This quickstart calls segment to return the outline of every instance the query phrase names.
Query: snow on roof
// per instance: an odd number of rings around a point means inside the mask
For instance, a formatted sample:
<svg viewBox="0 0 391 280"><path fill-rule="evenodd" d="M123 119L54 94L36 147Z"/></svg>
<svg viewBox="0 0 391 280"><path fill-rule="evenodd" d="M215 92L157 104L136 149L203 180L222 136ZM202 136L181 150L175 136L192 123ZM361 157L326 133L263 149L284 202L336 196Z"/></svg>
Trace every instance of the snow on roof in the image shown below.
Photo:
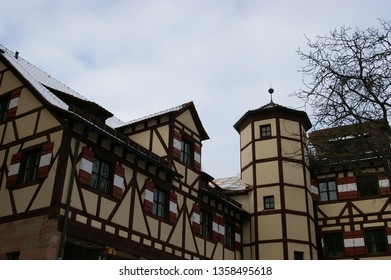
<svg viewBox="0 0 391 280"><path fill-rule="evenodd" d="M216 179L213 182L225 190L244 190L248 188L248 184L247 186L239 177L235 176L231 177L224 178Z"/></svg>
<svg viewBox="0 0 391 280"><path fill-rule="evenodd" d="M170 108L165 110L148 115L125 123L125 127L127 125L131 125L135 123L156 117L167 114L168 113L175 112L180 110L189 104L190 103L186 103L184 104Z"/></svg>
<svg viewBox="0 0 391 280"><path fill-rule="evenodd" d="M48 89L47 87L69 94L75 97L83 100L87 100L85 97L48 74L24 59L17 53L12 52L5 47L0 44L0 50L3 55L30 84L49 102L53 105L59 108L64 110L68 110L69 106ZM124 122L115 117L112 117L106 120L106 124L111 127L115 128L124 125Z"/></svg>

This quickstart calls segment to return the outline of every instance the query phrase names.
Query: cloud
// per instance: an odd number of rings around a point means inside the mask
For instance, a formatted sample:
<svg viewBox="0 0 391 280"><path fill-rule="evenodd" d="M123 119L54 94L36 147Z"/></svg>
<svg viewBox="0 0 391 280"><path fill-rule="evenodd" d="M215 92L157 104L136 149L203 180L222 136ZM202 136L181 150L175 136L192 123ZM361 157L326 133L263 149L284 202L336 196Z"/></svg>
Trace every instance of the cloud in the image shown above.
<svg viewBox="0 0 391 280"><path fill-rule="evenodd" d="M101 1L88 0L82 1L70 0L58 1L40 0L30 1L14 0L3 3L6 11L0 18L0 43L11 49L20 51L20 55L89 99L102 105L122 120L127 121L157 112L192 100L196 105L201 119L211 139L204 143L203 160L204 171L216 177L236 175L239 171L239 136L232 126L246 111L260 107L271 100L267 91L271 84L275 88L274 101L283 105L302 109L303 103L290 95L302 86L299 71L301 63L295 51L306 44L305 34L311 38L329 31L341 25L366 27L377 25L377 18L387 19L391 4L386 1L339 1L317 2L313 1L205 0L129 1L125 0Z"/></svg>

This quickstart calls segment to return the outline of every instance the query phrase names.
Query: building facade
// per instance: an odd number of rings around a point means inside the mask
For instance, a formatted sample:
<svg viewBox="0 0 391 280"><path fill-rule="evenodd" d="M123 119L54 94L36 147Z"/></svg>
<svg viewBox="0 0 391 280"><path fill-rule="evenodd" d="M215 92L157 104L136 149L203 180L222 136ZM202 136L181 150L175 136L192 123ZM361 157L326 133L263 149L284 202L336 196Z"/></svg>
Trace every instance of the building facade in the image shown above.
<svg viewBox="0 0 391 280"><path fill-rule="evenodd" d="M389 181L385 173L376 175L378 192L367 196L362 195L363 184L375 184L371 178L362 183L355 169L322 167L309 160L307 137L311 124L306 113L272 103L246 113L234 126L240 136L241 178L215 179L201 168L202 145L209 137L192 102L188 103L126 123L119 120L105 108L90 101L14 53L1 46L0 54L0 259L289 259L302 259L391 258L391 217ZM381 166L371 164L369 170L381 170Z"/></svg>

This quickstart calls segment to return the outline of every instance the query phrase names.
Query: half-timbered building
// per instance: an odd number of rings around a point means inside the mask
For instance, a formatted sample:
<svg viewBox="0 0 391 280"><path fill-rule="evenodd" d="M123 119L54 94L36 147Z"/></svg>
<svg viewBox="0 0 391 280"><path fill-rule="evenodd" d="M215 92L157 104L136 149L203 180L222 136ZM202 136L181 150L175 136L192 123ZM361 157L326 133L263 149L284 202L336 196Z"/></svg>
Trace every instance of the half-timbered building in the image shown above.
<svg viewBox="0 0 391 280"><path fill-rule="evenodd" d="M209 139L194 104L190 102L128 122L121 121L105 108L89 100L22 58L17 52L13 52L0 45L0 259L229 259L233 260L248 259L307 260L368 258L391 259L391 206L388 158L378 156L386 153L379 148L391 145L381 132L383 124L379 122L363 126L362 141L351 142L358 136L353 126L309 132L312 126L305 112L278 105L273 102L247 112L233 125L240 137L240 176L216 179L202 168L202 143ZM368 151L375 146L376 156ZM308 136L313 147L308 147Z"/></svg>
<svg viewBox="0 0 391 280"><path fill-rule="evenodd" d="M0 189L0 258L41 259L87 259L110 258L145 259L241 259L241 226L249 214L236 202L220 193L220 188L211 182L214 178L201 170L202 141L209 139L192 102L128 123L121 122L103 107L86 99L11 51L1 46L0 57L0 100L1 104L0 135L1 182Z"/></svg>
<svg viewBox="0 0 391 280"><path fill-rule="evenodd" d="M310 157L312 177L312 187L316 209L318 233L319 237L320 257L326 259L344 259L348 258L359 259L391 259L391 194L389 178L389 156L390 142L384 122L374 121L370 121L360 124L348 125L315 131L309 135L313 148L312 156Z"/></svg>

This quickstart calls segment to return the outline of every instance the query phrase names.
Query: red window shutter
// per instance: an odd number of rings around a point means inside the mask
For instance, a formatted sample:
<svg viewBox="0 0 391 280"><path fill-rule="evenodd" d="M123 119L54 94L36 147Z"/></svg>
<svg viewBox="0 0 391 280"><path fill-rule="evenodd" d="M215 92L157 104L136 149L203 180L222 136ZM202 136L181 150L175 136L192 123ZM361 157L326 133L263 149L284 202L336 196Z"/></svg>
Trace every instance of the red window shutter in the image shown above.
<svg viewBox="0 0 391 280"><path fill-rule="evenodd" d="M45 143L42 147L41 155L39 165L38 172L38 176L37 174L38 179L42 179L47 177L49 172L52 159L53 149L54 143L52 142L48 143Z"/></svg>
<svg viewBox="0 0 391 280"><path fill-rule="evenodd" d="M194 151L194 167L197 171L201 171L201 146L199 144L195 144Z"/></svg>
<svg viewBox="0 0 391 280"><path fill-rule="evenodd" d="M361 230L356 230L358 231L353 231L343 232L344 244L345 249L345 254L349 256L360 255L365 254L366 250L364 238L364 232Z"/></svg>
<svg viewBox="0 0 391 280"><path fill-rule="evenodd" d="M9 118L15 117L17 109L21 93L21 89L20 88L12 91L9 104L6 115L7 120Z"/></svg>
<svg viewBox="0 0 391 280"><path fill-rule="evenodd" d="M178 211L177 199L177 195L173 190L170 194L169 212L169 222L172 223L176 223L177 219Z"/></svg>
<svg viewBox="0 0 391 280"><path fill-rule="evenodd" d="M123 193L125 189L125 182L124 167L120 164L118 163L115 168L114 180L113 181L112 196L116 199L121 200L123 196Z"/></svg>
<svg viewBox="0 0 391 280"><path fill-rule="evenodd" d="M18 153L13 155L11 159L11 164L8 173L7 178L6 188L12 187L17 185L18 176L20 168L20 165L22 157L22 153L20 152Z"/></svg>
<svg viewBox="0 0 391 280"><path fill-rule="evenodd" d="M147 179L145 182L144 197L144 208L145 212L150 213L152 213L153 209L153 205L154 189L154 184L152 180L151 179Z"/></svg>
<svg viewBox="0 0 391 280"><path fill-rule="evenodd" d="M197 234L200 233L200 216L201 210L199 205L197 204L193 204L192 215L192 226L193 232Z"/></svg>
<svg viewBox="0 0 391 280"><path fill-rule="evenodd" d="M181 156L182 142L182 137L181 133L175 130L174 131L173 148L173 158L177 160L180 160Z"/></svg>
<svg viewBox="0 0 391 280"><path fill-rule="evenodd" d="M82 157L80 163L79 177L79 182L86 185L89 185L91 181L94 154L92 150L88 149L87 147L83 147L82 153Z"/></svg>
<svg viewBox="0 0 391 280"><path fill-rule="evenodd" d="M353 176L351 177L337 178L336 183L337 181L338 193L338 197L340 200L344 200L356 198L358 197L358 192L356 180L356 177Z"/></svg>

